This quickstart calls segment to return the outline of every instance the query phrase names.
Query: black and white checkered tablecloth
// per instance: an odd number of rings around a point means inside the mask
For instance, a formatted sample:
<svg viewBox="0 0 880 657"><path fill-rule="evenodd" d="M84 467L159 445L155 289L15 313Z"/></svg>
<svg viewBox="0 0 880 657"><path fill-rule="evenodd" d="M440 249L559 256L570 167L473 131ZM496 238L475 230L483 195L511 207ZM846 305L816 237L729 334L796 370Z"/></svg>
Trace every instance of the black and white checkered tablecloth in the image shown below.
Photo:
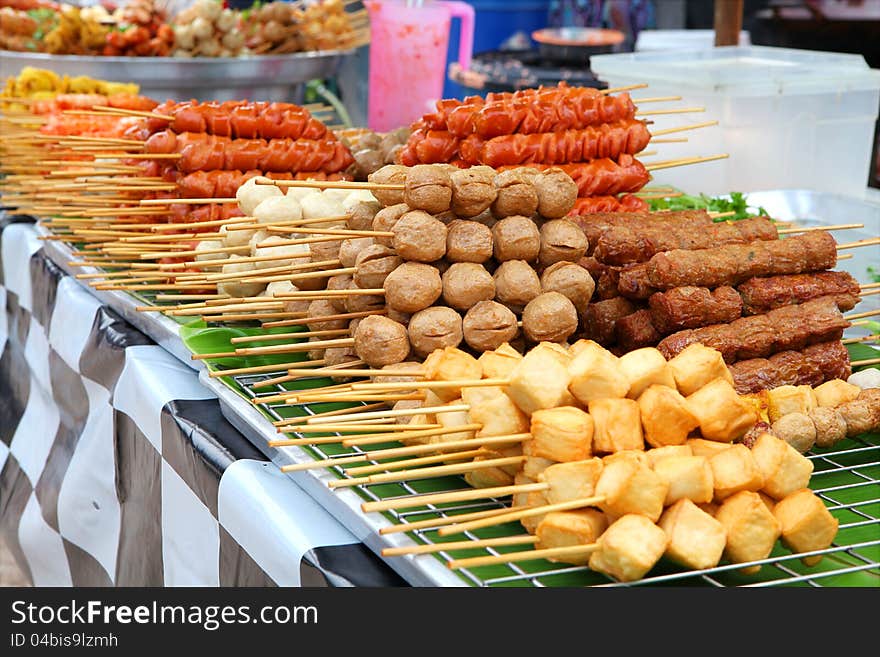
<svg viewBox="0 0 880 657"><path fill-rule="evenodd" d="M405 585L404 581L295 484L264 459L222 415L215 396L200 384L196 374L104 306L45 256L31 224L0 216L0 306L6 310L0 321L0 530L23 570L35 585L74 586L112 585L121 586Z"/></svg>

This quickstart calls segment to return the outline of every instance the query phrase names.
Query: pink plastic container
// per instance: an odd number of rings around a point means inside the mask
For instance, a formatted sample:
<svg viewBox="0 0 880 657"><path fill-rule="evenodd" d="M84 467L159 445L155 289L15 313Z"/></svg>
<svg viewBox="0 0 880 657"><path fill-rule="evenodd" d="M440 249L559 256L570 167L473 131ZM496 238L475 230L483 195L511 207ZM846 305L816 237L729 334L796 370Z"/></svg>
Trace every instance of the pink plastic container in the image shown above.
<svg viewBox="0 0 880 657"><path fill-rule="evenodd" d="M369 13L371 34L368 112L368 125L373 131L384 132L409 125L429 110L430 103L442 97L451 20L455 17L461 18L461 34L458 62L465 71L469 68L473 47L474 9L466 3L453 1L427 1L418 6L408 6L403 0L369 0L365 3Z"/></svg>

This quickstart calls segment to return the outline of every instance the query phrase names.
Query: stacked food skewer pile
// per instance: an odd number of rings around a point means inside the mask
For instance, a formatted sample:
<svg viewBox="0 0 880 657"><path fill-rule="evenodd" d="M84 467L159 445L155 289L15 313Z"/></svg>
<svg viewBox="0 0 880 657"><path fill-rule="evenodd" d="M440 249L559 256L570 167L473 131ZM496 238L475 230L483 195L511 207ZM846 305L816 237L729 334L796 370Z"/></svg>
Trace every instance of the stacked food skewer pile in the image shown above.
<svg viewBox="0 0 880 657"><path fill-rule="evenodd" d="M463 167L485 165L501 170L527 165L537 169L559 166L576 181L579 192L573 215L604 211L648 210L644 200L632 195L644 187L650 179L648 169L634 157L645 150L649 143L660 143L666 140L661 135L714 125L715 121L650 133L643 117L655 114L698 112L703 108L679 108L647 111L638 109L636 104L676 100L681 97L631 99L626 90L647 86L639 85L601 91L591 88L571 87L561 82L557 87L524 90L511 93L490 93L484 98L477 96L456 100L438 100L435 112L425 115L411 127L412 133L405 148L398 155L398 162L407 166L444 162ZM719 155L656 163L653 168L720 159L727 156ZM677 136L670 141L685 141Z"/></svg>
<svg viewBox="0 0 880 657"><path fill-rule="evenodd" d="M808 489L809 470L799 453L814 443L824 446L876 427L880 416L875 397L842 384L851 366L839 338L853 316L841 316L872 289L833 269L839 247L827 231L781 230L766 218L718 224L707 213L609 213L586 219L572 215L580 187L562 168L494 170L481 165L463 169L442 164L382 168L362 184L329 180L343 170L314 172L327 147L295 151L276 130L319 131L297 107L273 123L252 105L165 105L144 115L107 103L106 113L140 139L125 149L94 135L85 145L114 153L119 163L77 163L115 191L89 188L78 216L50 219L57 238L77 244L80 263L108 268L85 276L95 288L167 293L147 310L216 322L261 321L266 328L292 327L293 332L236 338L232 343L273 342L196 357L216 364L232 357L308 353L306 363L231 369L215 366L214 376L288 370L260 385L285 385L316 377L373 377L373 381L260 396L258 404L365 403L371 408L276 423L280 432L301 436L274 445L376 445L397 437L406 445L299 467L339 467L364 460L410 459L347 469L335 487L404 481L457 473L482 490L461 492L465 499L514 494L515 516L463 518L445 534L465 529L464 521L520 520L532 534L485 545L539 545L514 560L550 557L584 563L623 581L642 577L664 552L690 569L712 567L724 553L734 564L763 558L780 535L797 552L826 550L837 526ZM173 197L131 201L142 189L116 200L124 178L168 187L145 191ZM156 209L172 206L191 224L156 223ZM680 538L698 531L714 548L690 553ZM276 163L288 176L326 179L276 181L263 176ZM229 176L228 190L183 182ZM224 207L227 214L192 215L193 207ZM53 141L71 157L76 139ZM649 545L648 556L634 554L634 540ZM418 506L430 500L416 497L394 503ZM252 170L236 180L227 167ZM774 389L749 398L736 392Z"/></svg>

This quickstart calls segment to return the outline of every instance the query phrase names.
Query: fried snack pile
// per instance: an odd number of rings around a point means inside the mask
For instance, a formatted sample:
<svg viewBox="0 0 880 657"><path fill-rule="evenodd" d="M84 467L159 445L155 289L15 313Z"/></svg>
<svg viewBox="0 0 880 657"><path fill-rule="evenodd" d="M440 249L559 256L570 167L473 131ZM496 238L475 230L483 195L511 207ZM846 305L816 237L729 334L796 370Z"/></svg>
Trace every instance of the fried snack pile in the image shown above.
<svg viewBox="0 0 880 657"><path fill-rule="evenodd" d="M154 0L133 0L125 6L113 12L112 17L118 28L109 33L102 54L109 56L168 56L174 48L174 32L167 23L168 17L166 11L157 6Z"/></svg>
<svg viewBox="0 0 880 657"><path fill-rule="evenodd" d="M60 11L57 25L44 36L43 43L45 51L51 54L95 55L101 54L106 43L109 31L107 27L94 19L87 18L78 8L65 5Z"/></svg>
<svg viewBox="0 0 880 657"><path fill-rule="evenodd" d="M23 68L17 76L7 78L0 97L38 99L50 99L60 94L94 94L103 96L124 95L136 96L139 91L139 86L134 83L125 83L101 80L84 76L71 77L66 75L60 76L51 70L28 67Z"/></svg>
<svg viewBox="0 0 880 657"><path fill-rule="evenodd" d="M27 12L9 7L3 7L0 11L0 48L13 51L38 50L37 40L41 33L40 29L41 23L40 18L40 12ZM50 21L54 15L50 10L48 17ZM45 15L42 22L46 21Z"/></svg>
<svg viewBox="0 0 880 657"><path fill-rule="evenodd" d="M254 52L260 54L282 54L302 51L348 49L354 46L357 36L341 0L320 0L304 7L284 2L271 2L249 13L247 22L248 30L247 45Z"/></svg>
<svg viewBox="0 0 880 657"><path fill-rule="evenodd" d="M425 394L425 402L407 402L416 412L422 406L425 412L411 417L408 427L442 424L445 434L412 439L408 442L480 441L506 436L528 435L524 442L503 449L485 444L486 454L473 462L520 456L520 463L471 469L464 477L473 487L521 486L530 490L513 493L513 510L568 503L570 510L523 514L520 519L524 528L539 539L535 549L569 546L595 546L558 560L586 566L623 582L646 576L662 556L688 569L710 569L723 561L743 565L745 573L755 573L779 540L794 553L824 550L833 544L839 524L809 487L814 465L800 453L813 446L792 429L806 417L823 437L814 443L827 448L842 439L868 432L880 425L880 389L863 389L838 379L815 388L786 386L758 396L738 396L721 353L696 344L668 362L656 349L647 348L618 357L588 339L567 346L542 342L523 355L506 344L477 358L451 346L432 352L412 376L401 376L402 362L387 366L396 376L375 375L374 384L393 381L412 383L412 392ZM803 562L814 566L822 556L807 556ZM498 386L479 385L481 378L496 381Z"/></svg>
<svg viewBox="0 0 880 657"><path fill-rule="evenodd" d="M173 26L176 42L173 57L215 56L228 57L251 53L245 46L241 13L224 7L216 0L197 0L194 4L182 11L175 17Z"/></svg>

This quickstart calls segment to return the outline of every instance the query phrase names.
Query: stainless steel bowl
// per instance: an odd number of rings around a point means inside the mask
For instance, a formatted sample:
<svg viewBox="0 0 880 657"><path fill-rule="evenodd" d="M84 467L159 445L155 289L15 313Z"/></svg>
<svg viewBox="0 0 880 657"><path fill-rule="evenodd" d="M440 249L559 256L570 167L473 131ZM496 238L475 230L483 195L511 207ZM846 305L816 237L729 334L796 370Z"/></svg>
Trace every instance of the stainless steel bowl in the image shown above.
<svg viewBox="0 0 880 657"><path fill-rule="evenodd" d="M335 50L275 55L264 55L233 58L115 57L61 55L0 51L0 77L15 76L26 66L50 69L61 75L79 76L83 75L106 80L138 83L142 94L161 100L224 100L247 99L275 101L301 101L303 83L315 79L334 78L342 58L351 54L354 50Z"/></svg>

